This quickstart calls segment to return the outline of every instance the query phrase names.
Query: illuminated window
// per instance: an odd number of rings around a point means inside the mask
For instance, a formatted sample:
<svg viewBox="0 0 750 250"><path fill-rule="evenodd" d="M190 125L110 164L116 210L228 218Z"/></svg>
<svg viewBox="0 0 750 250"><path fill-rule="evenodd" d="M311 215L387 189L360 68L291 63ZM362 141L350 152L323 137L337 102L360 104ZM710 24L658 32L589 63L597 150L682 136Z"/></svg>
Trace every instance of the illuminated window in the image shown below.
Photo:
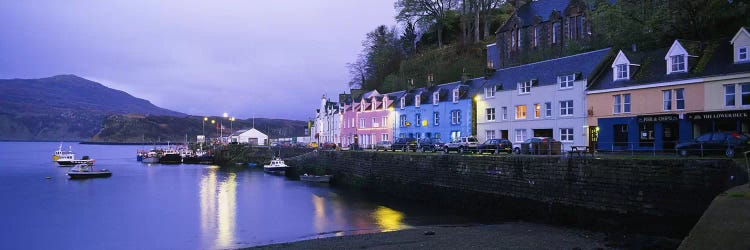
<svg viewBox="0 0 750 250"><path fill-rule="evenodd" d="M541 108L540 104L536 103L538 104L534 104L534 118L540 118L541 116Z"/></svg>
<svg viewBox="0 0 750 250"><path fill-rule="evenodd" d="M518 119L526 119L526 106L524 105L520 105L516 106L516 114L515 118Z"/></svg>

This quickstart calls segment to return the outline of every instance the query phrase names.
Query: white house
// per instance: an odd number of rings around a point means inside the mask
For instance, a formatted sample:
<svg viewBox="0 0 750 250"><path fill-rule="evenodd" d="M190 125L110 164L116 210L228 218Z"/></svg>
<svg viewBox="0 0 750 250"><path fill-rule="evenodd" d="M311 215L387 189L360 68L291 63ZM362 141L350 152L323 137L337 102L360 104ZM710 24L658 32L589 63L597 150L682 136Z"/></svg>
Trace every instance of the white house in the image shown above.
<svg viewBox="0 0 750 250"><path fill-rule="evenodd" d="M515 143L519 143L531 137L552 137L562 142L564 151L575 145L588 145L586 119L587 115L585 93L588 80L603 61L610 57L610 48L585 53L498 70L487 80L475 98L477 105L477 136L480 141L497 138L505 138Z"/></svg>
<svg viewBox="0 0 750 250"><path fill-rule="evenodd" d="M252 145L268 145L269 139L267 135L254 128L246 130L239 130L232 134L230 138L232 142L244 143Z"/></svg>
<svg viewBox="0 0 750 250"><path fill-rule="evenodd" d="M342 118L341 107L339 103L328 100L325 95L323 95L319 109L316 110L316 115L313 127L314 127L311 137L314 141L318 141L322 143L334 143L338 144L341 143L341 120Z"/></svg>

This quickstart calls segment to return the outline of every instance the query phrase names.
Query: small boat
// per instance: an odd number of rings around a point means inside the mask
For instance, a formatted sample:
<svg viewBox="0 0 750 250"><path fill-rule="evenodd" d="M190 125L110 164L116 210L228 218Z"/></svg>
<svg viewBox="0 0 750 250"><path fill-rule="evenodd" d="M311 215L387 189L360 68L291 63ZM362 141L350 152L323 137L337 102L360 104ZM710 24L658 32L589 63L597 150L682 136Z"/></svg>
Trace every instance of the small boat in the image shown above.
<svg viewBox="0 0 750 250"><path fill-rule="evenodd" d="M317 183L329 183L332 177L332 175L311 175L305 174L300 176L300 180L303 181Z"/></svg>
<svg viewBox="0 0 750 250"><path fill-rule="evenodd" d="M151 150L142 158L141 162L146 163L159 163L160 155L160 151L155 150Z"/></svg>
<svg viewBox="0 0 750 250"><path fill-rule="evenodd" d="M257 167L257 163L252 162L248 162L247 165L248 167L252 168Z"/></svg>
<svg viewBox="0 0 750 250"><path fill-rule="evenodd" d="M270 173L271 174L284 175L286 170L288 167L284 162L284 161L277 157L271 161L269 165L264 165L264 172Z"/></svg>
<svg viewBox="0 0 750 250"><path fill-rule="evenodd" d="M68 151L63 151L62 148L62 142L59 146L58 150L55 151L52 157L53 162L57 162L58 160L63 159L73 160L75 157L74 158L74 154L72 151L72 147L70 147Z"/></svg>
<svg viewBox="0 0 750 250"><path fill-rule="evenodd" d="M67 157L65 158L61 158L57 160L58 165L62 167L66 167L73 166L79 164L93 164L94 160L89 158L88 156L83 156L81 160L76 160L72 158ZM73 156L71 153L71 157Z"/></svg>
<svg viewBox="0 0 750 250"><path fill-rule="evenodd" d="M72 179L98 178L109 177L113 174L109 170L105 169L97 170L95 169L93 164L77 164L66 174Z"/></svg>

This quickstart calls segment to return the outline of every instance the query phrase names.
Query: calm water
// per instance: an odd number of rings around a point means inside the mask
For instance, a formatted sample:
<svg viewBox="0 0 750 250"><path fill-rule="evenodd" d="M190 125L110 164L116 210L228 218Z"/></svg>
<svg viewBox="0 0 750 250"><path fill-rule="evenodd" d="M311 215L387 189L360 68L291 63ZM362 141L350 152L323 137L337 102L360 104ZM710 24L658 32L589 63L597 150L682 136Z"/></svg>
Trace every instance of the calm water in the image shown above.
<svg viewBox="0 0 750 250"><path fill-rule="evenodd" d="M64 144L73 146L77 158L88 155L95 159L97 167L110 169L114 175L108 179L69 180L65 174L70 168L57 167L50 157L60 143L30 142L0 142L0 219L3 229L0 235L0 249L226 249L339 235L396 230L422 225L468 223L473 221L420 205L373 198L359 192L303 183L265 174L259 169L238 168L227 170L205 165L148 165L135 161L135 152L140 146L116 146Z"/></svg>

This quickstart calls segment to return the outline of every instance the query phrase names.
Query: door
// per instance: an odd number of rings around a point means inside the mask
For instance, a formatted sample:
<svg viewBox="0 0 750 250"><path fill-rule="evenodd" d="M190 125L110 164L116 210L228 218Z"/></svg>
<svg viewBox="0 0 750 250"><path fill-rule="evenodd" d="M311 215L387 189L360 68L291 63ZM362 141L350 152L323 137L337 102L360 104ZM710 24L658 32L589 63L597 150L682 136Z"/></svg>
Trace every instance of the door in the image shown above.
<svg viewBox="0 0 750 250"><path fill-rule="evenodd" d="M678 123L674 122L666 122L664 123L663 124L663 137L662 135L663 141L663 150L674 150L677 143L678 143L679 137L679 132Z"/></svg>
<svg viewBox="0 0 750 250"><path fill-rule="evenodd" d="M613 130L614 146L617 147L627 147L628 145L628 125L626 124L618 124L613 126Z"/></svg>
<svg viewBox="0 0 750 250"><path fill-rule="evenodd" d="M598 138L598 134L599 130L597 126L591 126L589 127L588 140L589 150L593 152L597 147Z"/></svg>

